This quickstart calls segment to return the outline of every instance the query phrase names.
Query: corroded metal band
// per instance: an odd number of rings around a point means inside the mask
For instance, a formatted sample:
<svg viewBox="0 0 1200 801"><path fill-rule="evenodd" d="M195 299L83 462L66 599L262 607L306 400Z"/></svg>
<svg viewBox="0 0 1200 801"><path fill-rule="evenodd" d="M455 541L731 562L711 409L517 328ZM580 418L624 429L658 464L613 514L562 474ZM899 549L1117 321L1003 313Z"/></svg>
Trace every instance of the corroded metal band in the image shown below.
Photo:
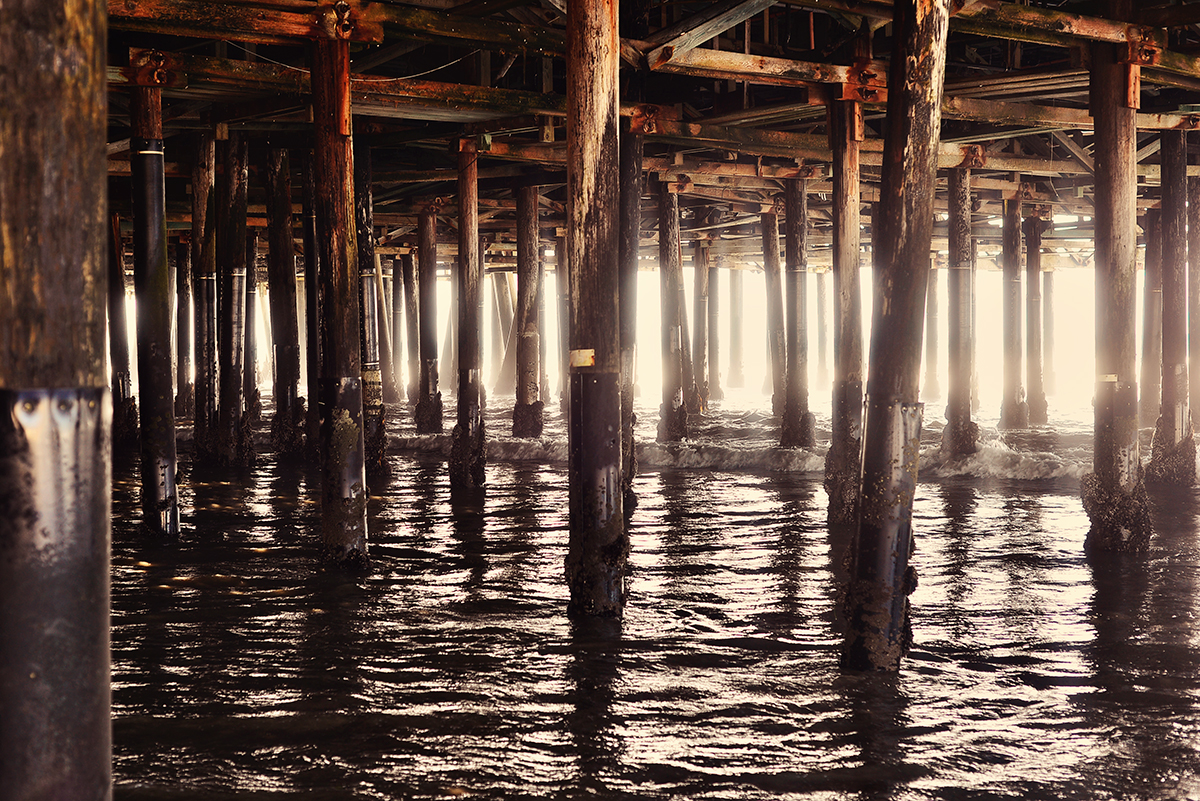
<svg viewBox="0 0 1200 801"><path fill-rule="evenodd" d="M0 521L0 550L11 550L52 560L98 513L107 521L110 483L110 434L112 413L111 398L107 388L0 390L0 438L0 460L9 479L0 490L7 498L5 505L12 512Z"/></svg>
<svg viewBox="0 0 1200 801"><path fill-rule="evenodd" d="M112 404L107 388L0 390L0 502L6 512L0 516L0 675L0 795L22 798L38 796L20 789L53 787L58 797L101 798L110 786L109 581Z"/></svg>

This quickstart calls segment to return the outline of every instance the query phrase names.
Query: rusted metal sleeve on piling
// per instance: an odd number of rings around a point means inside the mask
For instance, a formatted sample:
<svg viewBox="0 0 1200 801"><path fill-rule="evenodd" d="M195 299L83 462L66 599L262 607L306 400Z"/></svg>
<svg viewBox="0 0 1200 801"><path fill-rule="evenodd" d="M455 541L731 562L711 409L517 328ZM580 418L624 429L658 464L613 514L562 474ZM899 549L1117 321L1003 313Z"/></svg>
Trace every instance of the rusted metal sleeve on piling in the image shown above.
<svg viewBox="0 0 1200 801"><path fill-rule="evenodd" d="M247 167L247 144L239 133L231 133L230 138L218 145L223 164L218 211L218 242L221 253L217 263L219 331L218 339L219 411L218 432L214 439L218 460L226 465L242 465L248 456L243 436L243 399L245 330Z"/></svg>
<svg viewBox="0 0 1200 801"><path fill-rule="evenodd" d="M1003 204L1002 231L1002 283L1003 391L999 425L1001 429L1026 428L1029 422L1028 405L1024 402L1021 375L1022 358L1021 347L1021 296L1022 292L1020 267L1021 229L1021 201L1017 199L1004 199Z"/></svg>
<svg viewBox="0 0 1200 801"><path fill-rule="evenodd" d="M971 301L972 289L971 273L973 261L971 218L970 173L968 169L952 169L949 174L948 188L949 216L949 247L947 276L948 298L948 339L949 381L947 401L947 422L943 434L942 449L953 456L964 456L978 451L978 426L971 420L971 383L974 359L974 345L971 321L972 305Z"/></svg>
<svg viewBox="0 0 1200 801"><path fill-rule="evenodd" d="M515 327L517 374L515 403L513 413L513 435L520 437L540 437L543 429L541 387L540 344L538 302L543 276L538 244L538 186L522 186L517 189L517 298Z"/></svg>
<svg viewBox="0 0 1200 801"><path fill-rule="evenodd" d="M272 330L274 345L274 400L276 409L272 429L275 450L280 453L296 453L302 449L303 417L299 400L300 356L299 323L297 311L297 286L291 194L290 160L288 150L273 147L268 154L266 177L268 232L268 280Z"/></svg>
<svg viewBox="0 0 1200 801"><path fill-rule="evenodd" d="M851 101L833 101L830 110L830 136L833 152L833 268L834 284L832 409L830 446L826 460L825 487L829 497L828 518L831 525L846 525L854 523L857 507L862 426L863 351L861 298L859 285L860 265L860 143L863 137L861 105Z"/></svg>
<svg viewBox="0 0 1200 801"><path fill-rule="evenodd" d="M1136 355L1136 142L1135 109L1126 107L1128 71L1114 45L1093 44L1091 55L1091 107L1096 141L1095 156L1096 369L1094 473L1084 477L1080 485L1083 504L1092 524L1084 547L1094 550L1134 550L1147 548L1152 531L1139 454ZM1130 11L1126 4L1110 2L1110 11Z"/></svg>
<svg viewBox="0 0 1200 801"><path fill-rule="evenodd" d="M766 313L772 395L772 413L778 417L782 416L786 378L786 347L785 338L778 214L771 211L760 216L763 240L763 259L767 305Z"/></svg>
<svg viewBox="0 0 1200 801"><path fill-rule="evenodd" d="M687 437L687 411L684 401L683 351L679 285L681 281L681 243L680 239L678 195L669 192L668 183L659 182L659 258L661 317L662 398L657 441L678 441Z"/></svg>
<svg viewBox="0 0 1200 801"><path fill-rule="evenodd" d="M911 638L907 599L916 584L908 561L913 547L912 506L918 467L922 407L918 398L924 306L928 277L941 101L949 17L948 2L934 0L897 3L889 86L900 87L889 93L879 215L876 222L875 285L867 411L865 416L862 490L858 524L851 549L846 613L847 628L842 665L855 670L897 670Z"/></svg>
<svg viewBox="0 0 1200 801"><path fill-rule="evenodd" d="M320 406L322 462L322 547L327 561L360 568L367 560L366 489L358 291L357 251L350 110L348 42L317 39L313 47L312 72L314 129L316 136L314 156L319 259L321 302L320 347L321 361L318 402Z"/></svg>
<svg viewBox="0 0 1200 801"><path fill-rule="evenodd" d="M362 134L354 143L354 187L357 255L356 259L359 282L359 296L361 367L366 471L371 475L387 473L386 450L387 442L384 376L381 353L386 337L381 336L381 303L375 278L375 253L373 223L373 199L371 181L371 153L369 143Z"/></svg>
<svg viewBox="0 0 1200 801"><path fill-rule="evenodd" d="M472 138L459 139L458 166L459 244L458 251L458 364L457 421L453 430L449 466L451 487L476 488L484 485L486 460L484 426L482 414L482 302L483 266L479 235L477 142Z"/></svg>
<svg viewBox="0 0 1200 801"><path fill-rule="evenodd" d="M620 138L620 225L619 240L621 383L622 477L627 495L632 493L632 483L637 472L636 449L634 435L635 420L634 403L636 376L637 335L637 294L643 177L642 161L644 148L644 136L636 118L629 123Z"/></svg>
<svg viewBox="0 0 1200 801"><path fill-rule="evenodd" d="M1035 216L1024 219L1026 250L1026 311L1025 315L1027 332L1026 363L1027 402L1030 424L1044 424L1048 422L1048 405L1043 380L1042 353L1042 310L1041 277L1042 261L1041 256L1043 232L1052 224L1047 220Z"/></svg>
<svg viewBox="0 0 1200 801"><path fill-rule="evenodd" d="M1156 480L1186 486L1194 485L1196 448L1192 433L1192 424L1189 406L1189 385L1187 355L1187 187L1186 134L1181 131L1165 131L1162 135L1163 200L1162 205L1162 402L1154 436L1152 456L1147 472L1147 480Z"/></svg>
<svg viewBox="0 0 1200 801"><path fill-rule="evenodd" d="M137 339L140 401L142 521L151 533L173 537L179 534L179 516L176 483L176 453L173 386L174 356L171 349L173 317L165 215L165 185L160 88L135 87L132 94L131 181L133 191L134 249L134 279L137 302Z"/></svg>
<svg viewBox="0 0 1200 801"><path fill-rule="evenodd" d="M439 374L436 282L437 278L436 210L426 207L419 216L418 241L419 326L420 365L419 392L415 413L416 433L421 434L441 433L443 429L443 406L441 393L438 388Z"/></svg>
<svg viewBox="0 0 1200 801"><path fill-rule="evenodd" d="M619 617L623 612L629 540L625 527L622 474L620 380L621 361L619 271L612 258L619 253L618 42L615 0L578 0L567 8L567 245L570 270L570 406L568 418L569 544L564 571L570 592L569 615Z"/></svg>
<svg viewBox="0 0 1200 801"><path fill-rule="evenodd" d="M0 18L0 137L4 150L0 182L0 416L0 501L5 511L0 530L0 795L13 801L112 797L109 616L111 455L111 408L104 363L106 294L108 288L105 141L105 6L98 3L45 2L6 3Z"/></svg>
<svg viewBox="0 0 1200 801"><path fill-rule="evenodd" d="M812 447L815 443L815 418L809 410L808 397L807 273L807 201L806 180L794 179L785 183L785 265L786 386L781 431L781 446L786 447Z"/></svg>

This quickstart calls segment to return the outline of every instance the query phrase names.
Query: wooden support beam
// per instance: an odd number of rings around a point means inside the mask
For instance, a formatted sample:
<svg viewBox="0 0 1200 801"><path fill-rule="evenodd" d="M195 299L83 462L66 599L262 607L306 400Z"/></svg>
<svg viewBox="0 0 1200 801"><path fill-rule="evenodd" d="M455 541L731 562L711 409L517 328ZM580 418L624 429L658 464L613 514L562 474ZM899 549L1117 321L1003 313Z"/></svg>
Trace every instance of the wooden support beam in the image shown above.
<svg viewBox="0 0 1200 801"><path fill-rule="evenodd" d="M1096 278L1096 370L1094 472L1082 479L1081 499L1092 523L1084 546L1097 550L1135 551L1148 547L1152 526L1142 474L1138 430L1138 391L1135 344L1136 211L1135 111L1124 104L1127 75L1118 47L1100 43L1091 47L1092 113L1095 120L1096 150L1095 274ZM1118 0L1109 0L1109 9L1129 12L1129 4Z"/></svg>
<svg viewBox="0 0 1200 801"><path fill-rule="evenodd" d="M570 592L569 615L620 618L624 605L629 539L624 517L621 447L619 277L612 260L619 252L618 60L617 0L572 0L567 7L567 134L568 168L566 241L570 274L569 410L568 423L569 536L565 575Z"/></svg>
<svg viewBox="0 0 1200 801"><path fill-rule="evenodd" d="M109 798L112 794L112 747L109 610L112 462L105 367L106 191L103 163L106 104L104 87L105 15L102 3L45 1L6 3L0 16L0 137L5 152L0 169L0 251L0 493L5 508L0 563L0 790L6 799Z"/></svg>
<svg viewBox="0 0 1200 801"><path fill-rule="evenodd" d="M656 69L693 49L723 32L749 19L758 13L771 7L776 0L724 0L707 7L701 11L673 25L661 29L648 37L647 41L657 46L645 53L646 62L650 69Z"/></svg>
<svg viewBox="0 0 1200 801"><path fill-rule="evenodd" d="M874 232L875 285L869 379L864 426L863 466L858 520L850 550L846 607L847 625L841 665L850 670L897 671L911 640L908 597L917 584L909 559L912 549L912 506L918 468L922 409L918 395L922 335L933 216L933 194L940 123L940 98L945 67L949 4L944 0L898 1L893 25L892 86L885 127L887 147L879 213Z"/></svg>
<svg viewBox="0 0 1200 801"><path fill-rule="evenodd" d="M323 461L322 490L322 547L326 561L351 567L364 567L367 557L366 484L359 313L356 289L357 239L355 223L348 42L317 39L314 45L312 62L315 145L314 157L321 299L319 404Z"/></svg>
<svg viewBox="0 0 1200 801"><path fill-rule="evenodd" d="M231 0L224 2L207 2L203 0L108 0L109 27L114 30L126 30L166 35L235 40L259 44L293 44L300 41L325 38L362 42L379 42L383 40L383 30L377 9L382 3L367 4L355 0L351 2L311 4L312 10L304 12L275 7L268 12L255 5ZM369 9L374 12L368 16L363 12Z"/></svg>

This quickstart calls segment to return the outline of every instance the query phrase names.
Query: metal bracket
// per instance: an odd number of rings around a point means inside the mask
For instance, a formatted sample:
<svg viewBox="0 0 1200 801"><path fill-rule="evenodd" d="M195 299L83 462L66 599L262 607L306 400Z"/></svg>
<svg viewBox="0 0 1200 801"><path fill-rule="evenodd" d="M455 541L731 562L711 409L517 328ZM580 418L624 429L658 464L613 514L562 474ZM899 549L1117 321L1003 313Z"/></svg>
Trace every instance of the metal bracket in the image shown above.
<svg viewBox="0 0 1200 801"><path fill-rule="evenodd" d="M166 69L166 55L158 50L130 49L130 68L125 73L130 84L145 87L160 87L187 88L187 79L185 74Z"/></svg>
<svg viewBox="0 0 1200 801"><path fill-rule="evenodd" d="M978 144L965 144L960 147L964 158L957 167L967 169L976 169L985 167L987 162L987 156L985 146Z"/></svg>

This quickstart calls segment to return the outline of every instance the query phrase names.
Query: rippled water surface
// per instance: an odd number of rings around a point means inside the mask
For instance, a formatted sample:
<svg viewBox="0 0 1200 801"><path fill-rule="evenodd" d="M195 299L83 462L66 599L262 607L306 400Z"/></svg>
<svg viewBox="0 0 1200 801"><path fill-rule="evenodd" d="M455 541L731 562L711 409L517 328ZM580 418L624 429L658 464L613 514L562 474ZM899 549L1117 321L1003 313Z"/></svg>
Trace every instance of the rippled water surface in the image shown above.
<svg viewBox="0 0 1200 801"><path fill-rule="evenodd" d="M194 470L183 484L184 542L169 546L148 544L137 528L136 469L118 464L113 557L114 744L117 798L548 798L879 799L1200 798L1200 560L1197 492L1155 492L1157 536L1148 555L1088 560L1082 553L1088 523L1078 499L1078 480L1090 460L1088 428L1078 423L1002 439L990 432L983 452L967 464L945 464L935 455L938 423L926 425L927 450L915 505L919 586L912 598L916 645L898 676L845 675L838 668L837 600L845 542L824 527L823 451L778 451L770 418L730 403L709 415L692 444L668 449L653 444L654 409L642 410L642 472L636 482L628 608L622 623L569 623L562 569L567 537L565 449L556 412L545 441L529 444L497 436L482 494L452 499L438 443L400 431L391 480L370 487L371 571L360 578L325 572L315 563L316 475L265 455L248 475ZM506 417L497 400L488 425L500 436Z"/></svg>

